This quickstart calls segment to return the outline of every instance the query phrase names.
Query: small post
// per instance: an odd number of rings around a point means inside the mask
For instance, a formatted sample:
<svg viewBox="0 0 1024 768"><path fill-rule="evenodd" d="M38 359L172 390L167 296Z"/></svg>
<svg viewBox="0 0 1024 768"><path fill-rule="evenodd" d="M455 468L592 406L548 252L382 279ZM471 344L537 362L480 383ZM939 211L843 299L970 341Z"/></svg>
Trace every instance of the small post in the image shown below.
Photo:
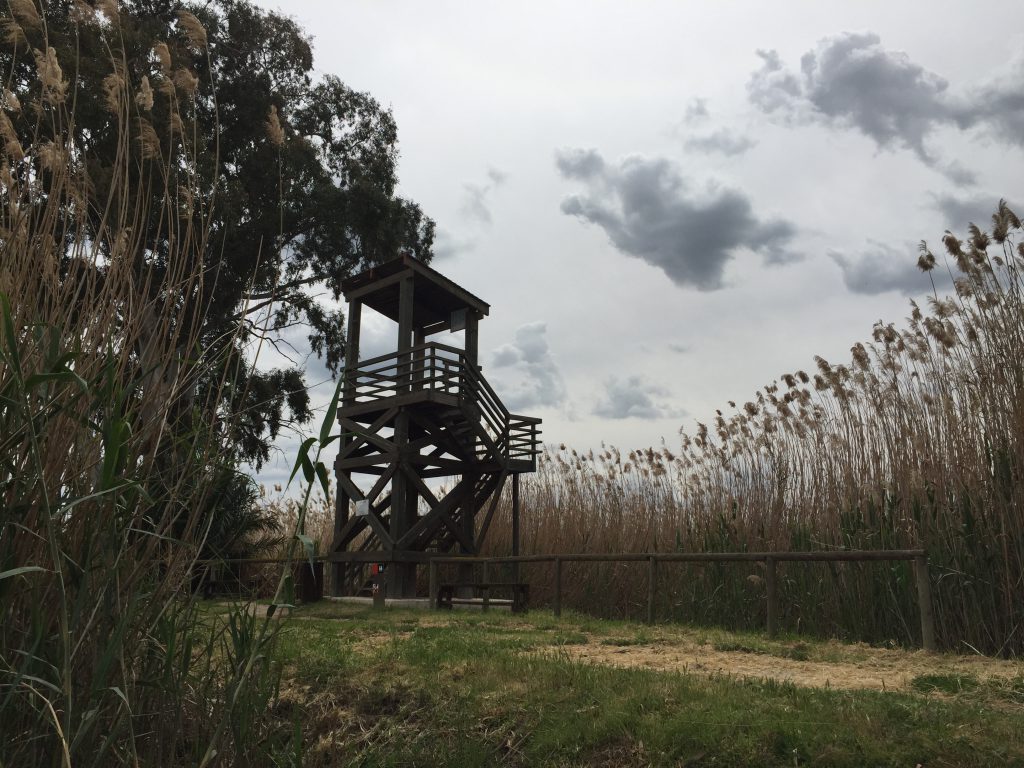
<svg viewBox="0 0 1024 768"><path fill-rule="evenodd" d="M933 609L927 555L921 555L914 558L915 579L917 587L922 636L922 646L926 652L934 652L937 648L936 642Z"/></svg>
<svg viewBox="0 0 1024 768"><path fill-rule="evenodd" d="M482 580L481 584L482 592L482 612L487 612L489 609L489 563L485 560L482 564Z"/></svg>
<svg viewBox="0 0 1024 768"><path fill-rule="evenodd" d="M652 554L649 559L647 614L647 624L652 626L655 622L655 603L657 579L657 558Z"/></svg>
<svg viewBox="0 0 1024 768"><path fill-rule="evenodd" d="M553 611L556 618L561 616L562 578L562 562L561 558L555 557L555 586Z"/></svg>
<svg viewBox="0 0 1024 768"><path fill-rule="evenodd" d="M777 604L776 581L776 560L772 557L767 557L765 562L766 566L766 592L767 608L766 617L767 633L769 637L774 637L777 632Z"/></svg>
<svg viewBox="0 0 1024 768"><path fill-rule="evenodd" d="M512 554L515 558L520 555L520 500L519 473L514 473L512 477ZM512 570L512 581L518 583L520 580L520 563L514 562Z"/></svg>
<svg viewBox="0 0 1024 768"><path fill-rule="evenodd" d="M428 566L429 574L429 604L431 609L438 609L439 580L439 564L435 559L431 559Z"/></svg>

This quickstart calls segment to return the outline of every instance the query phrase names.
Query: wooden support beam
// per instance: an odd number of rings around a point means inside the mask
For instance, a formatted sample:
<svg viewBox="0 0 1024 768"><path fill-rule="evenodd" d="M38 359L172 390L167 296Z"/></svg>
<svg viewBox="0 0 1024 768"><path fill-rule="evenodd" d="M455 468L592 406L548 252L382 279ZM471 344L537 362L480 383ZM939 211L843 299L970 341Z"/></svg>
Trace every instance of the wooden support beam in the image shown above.
<svg viewBox="0 0 1024 768"><path fill-rule="evenodd" d="M508 472L507 469L501 472L495 486L491 492L491 502L482 522L476 541L476 552L481 549L489 528L503 489Z"/></svg>
<svg viewBox="0 0 1024 768"><path fill-rule="evenodd" d="M430 608L434 609L438 608L439 572L439 563L432 559L429 563L429 578L428 591Z"/></svg>
<svg viewBox="0 0 1024 768"><path fill-rule="evenodd" d="M555 565L555 573L554 596L553 613L556 618L561 617L562 579L563 562L561 558L556 557L554 561Z"/></svg>
<svg viewBox="0 0 1024 768"><path fill-rule="evenodd" d="M341 398L341 406L354 399L354 382L350 382L348 374L356 367L358 361L361 326L361 303L357 300L348 302L348 329L346 337L345 357ZM349 521L349 495L342 487L343 470L335 469L338 485L338 490L335 502L334 529L334 540L339 542L343 530ZM340 574L335 569L331 569L331 584L329 588L333 594L338 594L340 586L337 582ZM339 452L346 450L349 439L344 433L339 442Z"/></svg>
<svg viewBox="0 0 1024 768"><path fill-rule="evenodd" d="M343 416L339 416L338 421L342 429L356 434L359 439L377 446L385 455L391 455L397 452L397 441L384 438L374 432L370 432L363 426L349 418ZM397 415L398 408L392 409L396 414L394 417L397 421Z"/></svg>
<svg viewBox="0 0 1024 768"><path fill-rule="evenodd" d="M366 496L371 502L377 499L383 489L391 479L397 469L397 464L393 463L388 466L368 492Z"/></svg>
<svg viewBox="0 0 1024 768"><path fill-rule="evenodd" d="M342 405L349 403L354 393L354 379L351 379L349 374L356 368L358 363L361 328L361 316L362 304L357 298L356 300L349 300L348 313L348 329L346 342L344 372L345 382L343 389L343 396Z"/></svg>
<svg viewBox="0 0 1024 768"><path fill-rule="evenodd" d="M397 343L398 357L398 381L397 394L404 394L410 392L411 356L410 351L413 345L414 319L414 281L411 275L399 282L398 337Z"/></svg>
<svg viewBox="0 0 1024 768"><path fill-rule="evenodd" d="M348 456L373 438L379 438L378 432L392 420L398 412L398 408L390 408L370 425L366 426L347 418L339 417L339 425L351 435L347 438L352 441L339 451L338 458L343 458ZM380 448L380 442L373 443Z"/></svg>
<svg viewBox="0 0 1024 768"><path fill-rule="evenodd" d="M468 363L475 367L478 367L479 331L479 318L475 312L470 309L467 313L465 335L465 356Z"/></svg>
<svg viewBox="0 0 1024 768"><path fill-rule="evenodd" d="M372 508L364 518L371 529L381 542L382 548L387 549L394 549L394 541L388 530L384 526L377 512Z"/></svg>
<svg viewBox="0 0 1024 768"><path fill-rule="evenodd" d="M774 637L777 632L777 609L776 574L776 559L770 556L765 559L766 571L766 629L769 637Z"/></svg>
<svg viewBox="0 0 1024 768"><path fill-rule="evenodd" d="M649 558L648 575L647 621L647 625L654 625L656 617L656 601L657 579L657 559L653 556Z"/></svg>
<svg viewBox="0 0 1024 768"><path fill-rule="evenodd" d="M520 512L519 473L512 474L512 508L511 512L512 516L511 526L512 544L512 555L516 556L520 555ZM517 562L513 564L513 581L520 582L520 564Z"/></svg>
<svg viewBox="0 0 1024 768"><path fill-rule="evenodd" d="M449 511L462 502L464 498L472 488L472 482L470 478L463 477L451 491L413 525L411 529L396 541L397 548L404 549L412 547L414 542L425 533L432 536L434 531L447 521L448 525L453 526ZM454 530L453 534L457 535Z"/></svg>
<svg viewBox="0 0 1024 768"><path fill-rule="evenodd" d="M335 462L336 467L345 470L352 470L356 471L374 467L379 467L383 470L385 466L396 462L396 456L388 455L375 454L369 456L343 459Z"/></svg>
<svg viewBox="0 0 1024 768"><path fill-rule="evenodd" d="M339 486L339 491L343 493L350 498L356 501L364 500L364 496L362 492L350 479L347 472L340 472L336 475Z"/></svg>
<svg viewBox="0 0 1024 768"><path fill-rule="evenodd" d="M343 549L366 527L367 523L364 517L360 516L356 517L349 517L349 519L336 536L332 547L332 551L337 551Z"/></svg>
<svg viewBox="0 0 1024 768"><path fill-rule="evenodd" d="M356 299L362 299L362 297L375 293L388 286L400 282L405 279L411 279L412 270L404 270L392 275L376 280L360 287L347 290L345 293L346 298L351 302Z"/></svg>
<svg viewBox="0 0 1024 768"><path fill-rule="evenodd" d="M917 589L922 635L922 646L925 651L934 652L937 648L929 570L926 554L914 557L914 570Z"/></svg>

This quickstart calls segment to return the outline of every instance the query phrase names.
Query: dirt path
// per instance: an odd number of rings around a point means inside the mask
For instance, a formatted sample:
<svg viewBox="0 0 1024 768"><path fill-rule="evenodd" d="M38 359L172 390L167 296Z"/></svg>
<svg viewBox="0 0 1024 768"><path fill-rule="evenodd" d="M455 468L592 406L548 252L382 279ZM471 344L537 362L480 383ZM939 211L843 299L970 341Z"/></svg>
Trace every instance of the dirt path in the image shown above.
<svg viewBox="0 0 1024 768"><path fill-rule="evenodd" d="M981 657L964 657L858 647L856 661L806 661L759 653L717 650L710 645L679 639L642 645L615 646L597 642L563 646L574 659L604 665L712 675L717 674L773 679L807 687L829 687L834 689L907 690L914 678L921 675L970 676L979 680L1008 679L1024 675L1024 664Z"/></svg>

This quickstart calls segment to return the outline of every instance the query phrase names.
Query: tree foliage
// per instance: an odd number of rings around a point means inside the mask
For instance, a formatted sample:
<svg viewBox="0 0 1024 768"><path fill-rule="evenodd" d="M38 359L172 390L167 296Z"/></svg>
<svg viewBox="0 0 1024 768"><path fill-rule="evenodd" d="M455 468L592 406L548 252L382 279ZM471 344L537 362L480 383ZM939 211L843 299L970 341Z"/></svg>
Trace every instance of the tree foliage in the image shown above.
<svg viewBox="0 0 1024 768"><path fill-rule="evenodd" d="M341 281L355 271L405 252L429 261L435 226L416 204L397 195L398 132L392 114L369 95L350 88L335 76L314 77L310 38L292 19L259 9L245 0L215 0L203 4L153 0L103 1L59 0L45 4L45 25L33 21L31 1L12 3L2 20L6 42L0 54L5 79L5 99L30 105L48 97L40 73L50 59L66 63L50 77L61 98L73 103L75 145L95 200L107 200L107 191L118 189L119 124L129 122L138 136L132 183L122 187L152 197L142 216L134 200L90 211L87 224L101 248L113 256L118 246L99 233L145 229L145 246L129 256L147 270L164 268L175 238L202 236L205 277L201 289L184 299L204 307L203 344L229 346L236 360L232 386L225 388L224 409L244 417L233 421L239 459L259 464L268 457L269 442L286 422L310 418L302 371L296 368L258 372L248 364L253 345L262 338L277 343L290 328L308 327L310 347L337 374L344 356L343 316L323 298L339 298ZM11 130L25 140L59 139L69 126L47 125L43 114L27 109L10 117ZM131 100L117 97L128 84L143 83ZM175 149L186 138L197 149L187 157ZM167 200L178 212L178 221L166 220ZM230 332L244 319L245 334ZM38 180L45 195L46 175Z"/></svg>

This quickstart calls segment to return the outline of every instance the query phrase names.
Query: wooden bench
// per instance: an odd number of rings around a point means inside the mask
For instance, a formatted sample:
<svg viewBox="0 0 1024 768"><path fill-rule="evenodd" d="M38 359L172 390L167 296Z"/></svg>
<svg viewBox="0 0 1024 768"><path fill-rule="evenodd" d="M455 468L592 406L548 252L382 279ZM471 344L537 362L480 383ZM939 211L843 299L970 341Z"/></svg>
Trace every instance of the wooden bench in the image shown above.
<svg viewBox="0 0 1024 768"><path fill-rule="evenodd" d="M512 613L519 613L528 611L529 593L529 584L520 582L478 582L474 583L447 583L439 585L437 599L437 609L450 609L455 605L471 605L480 606L485 612L491 605L502 606L509 606ZM494 598L490 596L494 590L507 590L511 592L511 598ZM456 590L468 588L473 591L473 598L456 597Z"/></svg>

